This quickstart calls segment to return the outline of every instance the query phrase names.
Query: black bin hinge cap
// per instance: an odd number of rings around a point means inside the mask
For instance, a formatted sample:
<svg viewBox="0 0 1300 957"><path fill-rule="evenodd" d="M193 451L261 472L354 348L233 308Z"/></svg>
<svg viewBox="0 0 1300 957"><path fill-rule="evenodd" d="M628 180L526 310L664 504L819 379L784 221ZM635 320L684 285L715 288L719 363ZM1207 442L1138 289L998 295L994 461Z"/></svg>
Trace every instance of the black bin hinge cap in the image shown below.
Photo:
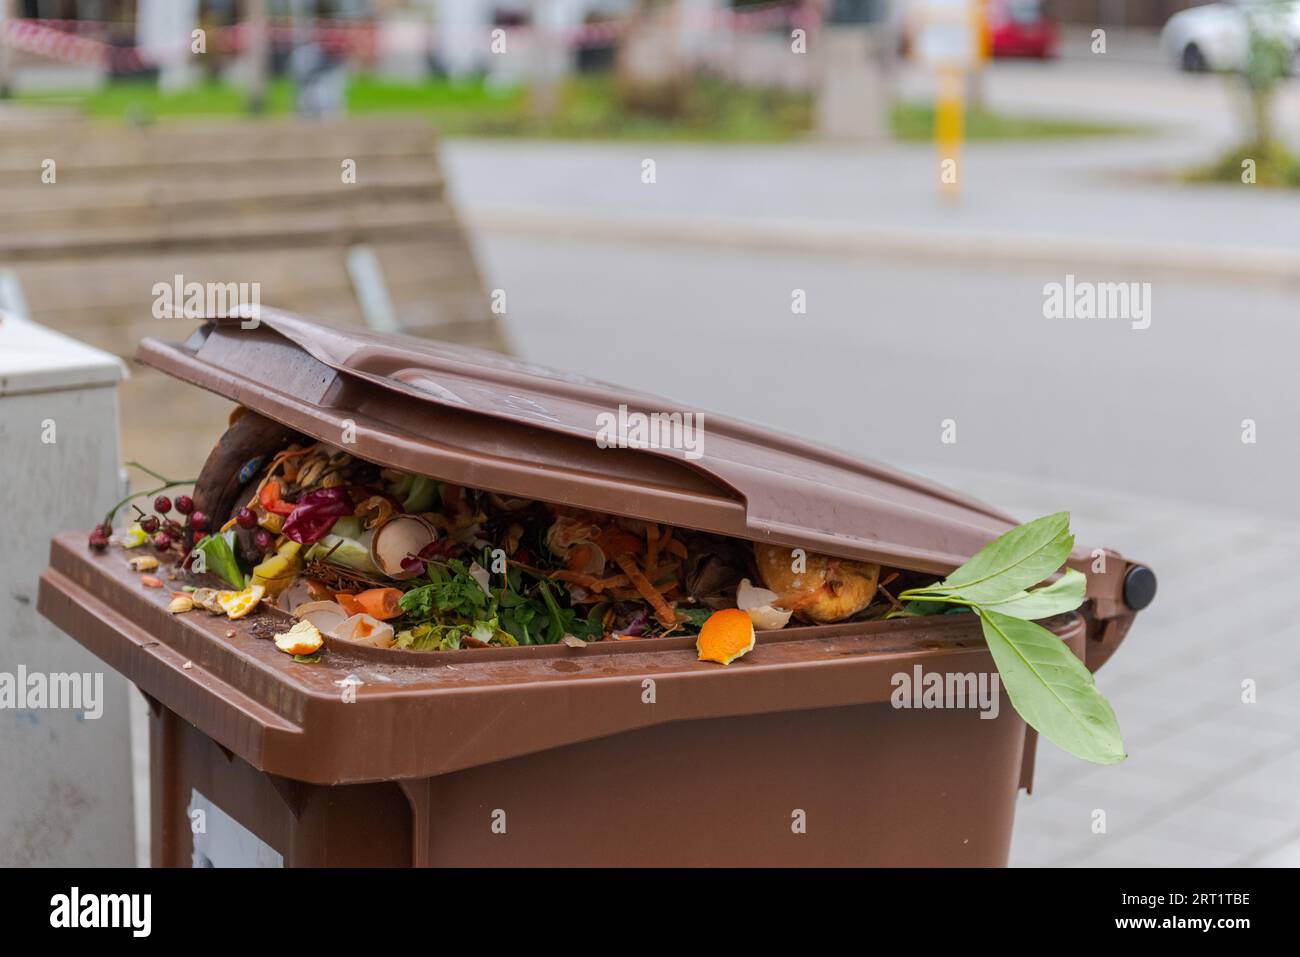
<svg viewBox="0 0 1300 957"><path fill-rule="evenodd" d="M1123 588L1123 597L1125 605L1131 610L1138 611L1143 609L1150 605L1154 598L1157 590L1157 581L1153 571L1145 565L1135 565L1128 570L1125 576Z"/></svg>

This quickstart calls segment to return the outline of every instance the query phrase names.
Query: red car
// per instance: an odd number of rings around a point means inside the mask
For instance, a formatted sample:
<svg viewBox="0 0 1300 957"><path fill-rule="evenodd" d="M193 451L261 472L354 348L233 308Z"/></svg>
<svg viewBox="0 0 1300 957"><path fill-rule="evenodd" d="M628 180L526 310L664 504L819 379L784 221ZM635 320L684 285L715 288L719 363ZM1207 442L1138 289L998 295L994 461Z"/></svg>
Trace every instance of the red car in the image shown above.
<svg viewBox="0 0 1300 957"><path fill-rule="evenodd" d="M988 0L986 8L991 57L1006 57L1052 58L1056 55L1059 38L1056 24L1046 16L1041 0Z"/></svg>
<svg viewBox="0 0 1300 957"><path fill-rule="evenodd" d="M1054 57L1058 49L1059 37L1056 25L1044 12L1042 0L986 0L985 13L990 57L1018 57L1046 59ZM897 10L899 53L903 56L910 56L915 46L920 17L915 0L900 0Z"/></svg>

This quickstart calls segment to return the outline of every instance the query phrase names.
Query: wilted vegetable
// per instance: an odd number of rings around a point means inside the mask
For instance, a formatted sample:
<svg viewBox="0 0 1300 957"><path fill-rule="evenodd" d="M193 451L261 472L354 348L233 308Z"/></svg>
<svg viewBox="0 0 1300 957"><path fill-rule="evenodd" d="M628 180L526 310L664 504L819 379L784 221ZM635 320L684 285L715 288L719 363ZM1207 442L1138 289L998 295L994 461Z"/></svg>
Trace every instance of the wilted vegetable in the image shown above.
<svg viewBox="0 0 1300 957"><path fill-rule="evenodd" d="M354 507L346 487L317 489L303 494L284 523L283 534L299 544L313 544L328 534L338 519L352 515Z"/></svg>
<svg viewBox="0 0 1300 957"><path fill-rule="evenodd" d="M755 558L763 584L777 595L774 605L793 611L798 618L817 623L827 623L845 619L868 607L875 596L880 572L880 565L830 557L813 553L801 553L788 547L754 544Z"/></svg>

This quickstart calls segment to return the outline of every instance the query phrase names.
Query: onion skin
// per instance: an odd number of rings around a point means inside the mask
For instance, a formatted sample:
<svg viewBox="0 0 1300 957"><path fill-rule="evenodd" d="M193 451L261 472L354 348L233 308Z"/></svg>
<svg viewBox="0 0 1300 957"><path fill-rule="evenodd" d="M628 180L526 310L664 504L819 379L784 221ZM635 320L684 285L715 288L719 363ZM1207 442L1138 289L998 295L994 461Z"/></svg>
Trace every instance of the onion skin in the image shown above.
<svg viewBox="0 0 1300 957"><path fill-rule="evenodd" d="M394 516L375 531L369 547L371 562L386 576L395 580L407 580L423 574L424 566L419 562L416 567L407 567L402 563L407 554L420 555L426 547L437 540L437 532L431 524L420 516L403 514ZM385 542L392 543L394 534L401 534L405 530L408 536L408 548L402 549L383 548Z"/></svg>
<svg viewBox="0 0 1300 957"><path fill-rule="evenodd" d="M814 553L806 553L803 570L797 573L792 568L794 561L791 548L755 543L754 550L757 567L764 586L780 596L775 603L782 608L791 609L799 619L816 623L829 623L845 619L867 607L875 597L880 570L877 564L832 558Z"/></svg>

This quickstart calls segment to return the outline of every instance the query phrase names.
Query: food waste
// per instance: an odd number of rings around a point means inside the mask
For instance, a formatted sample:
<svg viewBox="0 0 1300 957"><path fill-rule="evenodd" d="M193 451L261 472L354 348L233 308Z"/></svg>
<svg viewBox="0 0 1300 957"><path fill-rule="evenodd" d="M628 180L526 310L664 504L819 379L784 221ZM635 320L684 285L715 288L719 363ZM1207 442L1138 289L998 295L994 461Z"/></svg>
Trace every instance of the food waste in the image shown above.
<svg viewBox="0 0 1300 957"><path fill-rule="evenodd" d="M237 620L266 605L288 614L295 620L273 636L278 649L306 661L325 647L327 639L380 648L431 651L696 635L700 659L728 663L753 648L756 631L883 617L900 606L893 594L910 583L911 574L881 566L470 488L376 465L322 442L302 441L244 466L238 479L248 480L231 516L209 517L188 497L156 496L152 515L135 506L136 521L114 534L112 514L91 533L90 547L139 549L132 566L158 581L159 559L170 560L187 582L172 594L168 610L177 614L203 611ZM151 472L168 489L179 484Z"/></svg>

